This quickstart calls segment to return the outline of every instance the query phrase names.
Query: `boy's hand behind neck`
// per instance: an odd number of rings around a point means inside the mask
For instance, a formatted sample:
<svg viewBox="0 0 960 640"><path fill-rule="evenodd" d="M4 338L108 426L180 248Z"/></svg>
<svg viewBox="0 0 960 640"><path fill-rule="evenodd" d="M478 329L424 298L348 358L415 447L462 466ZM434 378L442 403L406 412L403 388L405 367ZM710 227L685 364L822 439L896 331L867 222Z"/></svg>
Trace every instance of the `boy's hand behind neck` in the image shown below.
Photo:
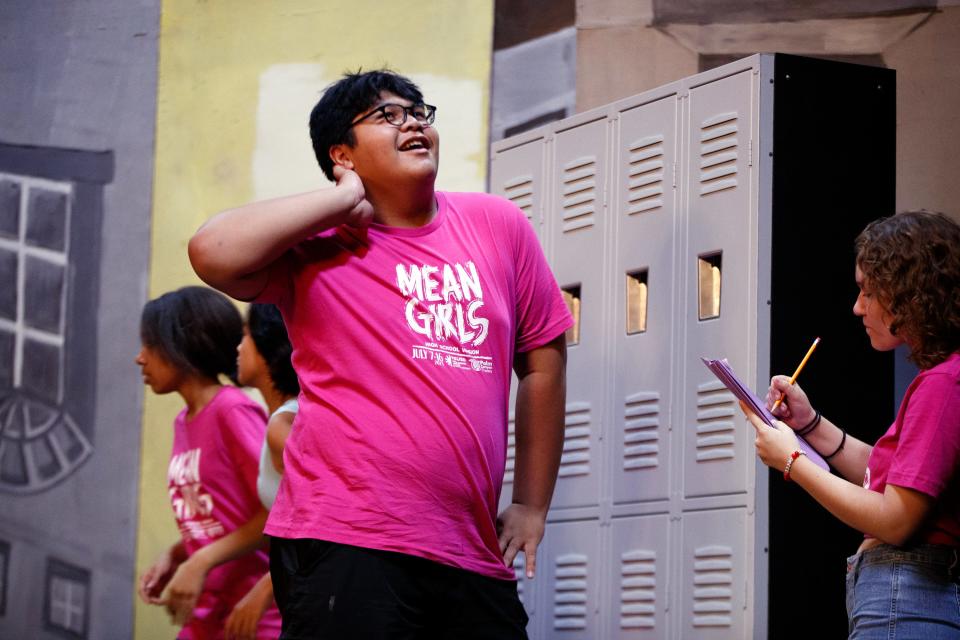
<svg viewBox="0 0 960 640"><path fill-rule="evenodd" d="M362 181L357 173L339 165L335 165L332 170L337 181L337 188L344 190L349 196L348 204L350 208L346 212L343 224L357 228L364 228L372 222L374 217L374 208L366 198L366 192Z"/></svg>

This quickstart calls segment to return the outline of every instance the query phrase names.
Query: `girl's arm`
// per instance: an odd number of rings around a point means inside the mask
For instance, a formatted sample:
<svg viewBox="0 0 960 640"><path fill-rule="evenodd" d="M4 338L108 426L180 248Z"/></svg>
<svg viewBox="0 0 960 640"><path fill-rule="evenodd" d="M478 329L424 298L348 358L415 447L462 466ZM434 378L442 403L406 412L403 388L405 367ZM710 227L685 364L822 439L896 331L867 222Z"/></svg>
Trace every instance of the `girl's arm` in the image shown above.
<svg viewBox="0 0 960 640"><path fill-rule="evenodd" d="M274 601L271 575L267 572L236 605L226 621L225 632L225 640L255 640L257 628L262 615Z"/></svg>
<svg viewBox="0 0 960 640"><path fill-rule="evenodd" d="M846 434L837 426L825 417L821 417L820 423L813 432L803 437L818 453L825 457L833 454L828 461L831 466L841 477L854 484L861 484L865 474L872 447L853 436ZM842 442L843 446L839 448Z"/></svg>
<svg viewBox="0 0 960 640"><path fill-rule="evenodd" d="M143 601L148 604L163 604L161 594L176 569L188 557L182 540L175 543L163 551L149 568L142 574L139 582L138 593Z"/></svg>
<svg viewBox="0 0 960 640"><path fill-rule="evenodd" d="M179 566L167 585L160 600L175 621L181 624L188 620L203 589L205 579L210 570L219 565L260 548L264 542L262 534L268 513L264 508L260 507L253 517L235 530L210 544L199 549Z"/></svg>
<svg viewBox="0 0 960 640"><path fill-rule="evenodd" d="M792 463L789 478L796 482L833 515L848 525L883 542L898 546L909 540L927 517L934 505L934 498L913 489L887 484L883 495L833 475L819 467L804 456L800 456ZM775 427L768 426L743 406L756 431L756 444L757 452L764 464L778 471L783 471L792 453L800 448L793 430L778 420Z"/></svg>
<svg viewBox="0 0 960 640"><path fill-rule="evenodd" d="M812 424L814 428L802 437L820 454L826 456L836 453L830 457L829 463L842 477L851 482L858 484L862 482L873 447L848 434L844 437L844 432L827 418L818 415L800 385L791 385L788 376L779 375L772 378L766 399L767 407L772 407L782 394L784 400L773 413L794 431L801 431ZM842 441L843 447L838 449Z"/></svg>
<svg viewBox="0 0 960 640"><path fill-rule="evenodd" d="M283 463L283 452L286 440L289 436L296 413L284 412L271 417L267 425L266 440L270 454L272 463L277 472L282 474L284 470Z"/></svg>
<svg viewBox="0 0 960 640"><path fill-rule="evenodd" d="M832 475L802 456L792 465L790 477L833 515L849 526L891 545L900 546L909 540L928 516L934 504L934 498L913 489L887 484L883 494L859 486Z"/></svg>

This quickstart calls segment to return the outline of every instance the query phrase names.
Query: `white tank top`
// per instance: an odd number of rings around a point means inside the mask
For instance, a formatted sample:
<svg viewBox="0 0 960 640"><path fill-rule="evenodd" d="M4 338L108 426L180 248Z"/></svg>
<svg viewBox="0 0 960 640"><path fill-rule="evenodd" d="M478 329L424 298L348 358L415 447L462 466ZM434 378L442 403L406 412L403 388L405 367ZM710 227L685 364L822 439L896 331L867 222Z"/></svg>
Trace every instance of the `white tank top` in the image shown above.
<svg viewBox="0 0 960 640"><path fill-rule="evenodd" d="M273 505L279 486L281 475L274 467L265 435L261 450L257 487L259 498L264 507L269 510ZM292 398L282 405L269 417L272 418L281 413L289 413L296 414L298 410L298 398Z"/></svg>

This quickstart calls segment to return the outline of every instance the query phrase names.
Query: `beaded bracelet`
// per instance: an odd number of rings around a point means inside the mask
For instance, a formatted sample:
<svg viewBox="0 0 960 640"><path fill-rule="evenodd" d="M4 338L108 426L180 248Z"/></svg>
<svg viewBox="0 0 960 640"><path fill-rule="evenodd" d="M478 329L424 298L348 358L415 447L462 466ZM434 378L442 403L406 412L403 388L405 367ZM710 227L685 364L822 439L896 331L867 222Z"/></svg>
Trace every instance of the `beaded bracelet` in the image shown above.
<svg viewBox="0 0 960 640"><path fill-rule="evenodd" d="M812 432L819 426L822 417L820 412L816 411L813 419L809 423L799 430L795 432L797 436L805 436Z"/></svg>
<svg viewBox="0 0 960 640"><path fill-rule="evenodd" d="M803 455L806 455L804 451L800 450L795 450L789 457L786 463L783 473L784 480L788 482L791 481L790 474L791 469L796 459Z"/></svg>
<svg viewBox="0 0 960 640"><path fill-rule="evenodd" d="M841 429L842 433L842 437L840 442L838 446L832 453L828 455L822 456L824 460L828 460L836 456L844 447L847 436L847 432Z"/></svg>

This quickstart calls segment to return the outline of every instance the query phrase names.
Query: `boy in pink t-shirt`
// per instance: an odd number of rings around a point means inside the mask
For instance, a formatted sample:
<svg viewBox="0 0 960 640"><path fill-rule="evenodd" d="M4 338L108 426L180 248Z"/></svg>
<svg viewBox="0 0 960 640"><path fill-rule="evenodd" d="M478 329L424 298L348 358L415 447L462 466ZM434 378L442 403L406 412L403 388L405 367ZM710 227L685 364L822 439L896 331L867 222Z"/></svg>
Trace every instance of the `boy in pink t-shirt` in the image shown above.
<svg viewBox="0 0 960 640"><path fill-rule="evenodd" d="M435 108L424 103L420 90L406 78L385 70L348 75L327 89L311 114L311 136L320 167L337 186L233 209L211 219L190 242L190 256L199 277L236 298L276 302L287 323L302 389L296 426L285 450L285 476L265 531L271 536L271 569L285 637L374 637L525 638L526 615L518 600L511 566L518 551L524 551L527 575L532 575L558 468L563 439L565 332L572 321L528 221L513 204L492 195L435 192L439 137L433 125ZM506 457L510 369L518 373L515 480L512 505L496 514Z"/></svg>

